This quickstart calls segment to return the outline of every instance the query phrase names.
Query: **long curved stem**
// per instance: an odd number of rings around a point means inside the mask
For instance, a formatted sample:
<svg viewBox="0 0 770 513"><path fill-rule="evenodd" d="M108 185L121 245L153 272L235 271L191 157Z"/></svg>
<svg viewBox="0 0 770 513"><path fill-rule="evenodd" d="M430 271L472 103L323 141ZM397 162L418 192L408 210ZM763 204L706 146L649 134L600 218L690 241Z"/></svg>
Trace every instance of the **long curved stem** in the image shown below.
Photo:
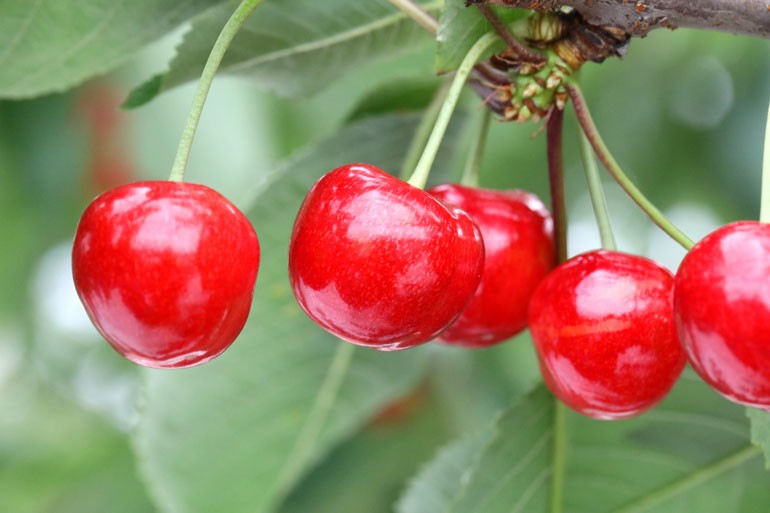
<svg viewBox="0 0 770 513"><path fill-rule="evenodd" d="M473 187L478 187L480 171L492 116L491 110L487 108L483 108L480 124L469 152L469 156L461 179L461 184Z"/></svg>
<svg viewBox="0 0 770 513"><path fill-rule="evenodd" d="M762 190L761 195L760 222L770 223L770 107L769 105L764 144L764 152L762 176Z"/></svg>
<svg viewBox="0 0 770 513"><path fill-rule="evenodd" d="M581 130L579 135L581 155L585 172L590 197L600 235L602 248L609 250L616 250L617 246L610 222L606 200L590 142Z"/></svg>
<svg viewBox="0 0 770 513"><path fill-rule="evenodd" d="M224 26L213 47L203 70L194 96L192 105L181 138L169 178L172 181L182 181L189 157L192 143L209 90L226 51L234 37L253 11L261 4L263 0L242 0L242 1Z"/></svg>
<svg viewBox="0 0 770 513"><path fill-rule="evenodd" d="M613 178L631 198L652 220L660 228L683 247L688 250L694 245L693 241L678 228L650 201L643 194L625 174L606 146L599 133L591 116L584 98L578 84L570 83L567 87L579 123L599 159Z"/></svg>
<svg viewBox="0 0 770 513"><path fill-rule="evenodd" d="M473 68L486 50L499 40L495 33L487 33L478 40L467 53L455 74L446 98L439 113L438 117L421 157L408 181L412 185L421 189L425 187L432 166L454 110L457 104L464 85Z"/></svg>

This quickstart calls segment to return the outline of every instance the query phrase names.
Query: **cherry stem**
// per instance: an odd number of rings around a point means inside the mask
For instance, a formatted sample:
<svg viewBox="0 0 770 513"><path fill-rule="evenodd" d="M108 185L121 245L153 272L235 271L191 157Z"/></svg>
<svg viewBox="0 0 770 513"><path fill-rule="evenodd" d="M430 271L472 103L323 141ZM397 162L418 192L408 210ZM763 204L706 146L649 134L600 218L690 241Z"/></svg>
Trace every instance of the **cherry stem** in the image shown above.
<svg viewBox="0 0 770 513"><path fill-rule="evenodd" d="M469 152L469 156L461 179L461 184L473 187L478 187L479 183L479 177L485 148L492 116L490 109L483 108L482 116L480 121L480 125L474 138Z"/></svg>
<svg viewBox="0 0 770 513"><path fill-rule="evenodd" d="M448 92L439 112L437 119L424 150L411 176L407 182L412 185L421 189L425 187L433 163L463 89L464 84L474 67L485 51L498 41L498 36L494 33L487 33L474 44L463 59L453 78Z"/></svg>
<svg viewBox="0 0 770 513"><path fill-rule="evenodd" d="M263 0L242 0L221 31L211 51L202 73L194 96L193 102L180 141L169 178L170 181L183 181L192 143L210 87L226 51L236 34L254 10L261 4Z"/></svg>
<svg viewBox="0 0 770 513"><path fill-rule="evenodd" d="M556 249L557 262L562 264L567 258L567 216L565 198L563 162L563 111L553 108L548 117L546 126L547 134L547 154L551 202L551 208L554 225L554 237Z"/></svg>
<svg viewBox="0 0 770 513"><path fill-rule="evenodd" d="M616 241L611 226L605 195L591 145L585 134L579 129L580 149L588 187L589 194L600 235L602 248L613 251L617 249Z"/></svg>
<svg viewBox="0 0 770 513"><path fill-rule="evenodd" d="M451 84L451 80L445 80L438 88L430 104L428 105L416 130L411 143L404 159L404 163L400 175L401 179L406 180L414 170L436 122L441 107L445 100Z"/></svg>
<svg viewBox="0 0 770 513"><path fill-rule="evenodd" d="M392 5L414 20L418 24L431 34L435 38L438 32L439 24L437 20L421 7L411 0L388 0Z"/></svg>
<svg viewBox="0 0 770 513"><path fill-rule="evenodd" d="M567 221L565 195L563 161L563 111L553 108L548 115L546 124L547 136L547 154L551 200L551 207L554 224L554 234L557 260L559 264L567 260ZM560 401L555 399L554 434L554 447L552 456L551 513L561 513L563 509L563 501L566 464L566 408Z"/></svg>
<svg viewBox="0 0 770 513"><path fill-rule="evenodd" d="M694 242L678 228L649 200L642 193L627 176L612 155L602 139L594 123L584 97L578 85L573 82L567 85L567 90L570 96L579 123L599 159L613 178L624 191L659 228L687 250L692 248Z"/></svg>
<svg viewBox="0 0 770 513"><path fill-rule="evenodd" d="M770 107L769 105L764 144L764 151L762 175L761 205L759 221L765 223L770 223Z"/></svg>

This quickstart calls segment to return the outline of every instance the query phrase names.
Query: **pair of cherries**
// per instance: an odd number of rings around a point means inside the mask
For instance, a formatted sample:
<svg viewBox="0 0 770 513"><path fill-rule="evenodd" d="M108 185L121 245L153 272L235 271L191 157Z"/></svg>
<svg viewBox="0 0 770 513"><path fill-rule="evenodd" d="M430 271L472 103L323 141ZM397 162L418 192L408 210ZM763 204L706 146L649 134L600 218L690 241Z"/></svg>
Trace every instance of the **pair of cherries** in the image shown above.
<svg viewBox="0 0 770 513"><path fill-rule="evenodd" d="M657 403L669 391L685 364L685 354L706 381L735 402L770 408L770 285L770 226L749 222L730 224L702 240L687 256L676 276L646 258L602 250L578 255L555 269L550 216L535 196L519 191L499 192L446 184L423 192L369 165L348 165L328 173L311 189L297 216L289 253L290 282L301 307L319 324L344 340L384 350L404 349L438 338L447 343L481 348L504 340L530 326L545 381L560 399L581 413L600 418L622 418L635 415ZM73 272L77 290L94 324L116 350L131 360L152 367L179 368L207 362L225 350L239 334L248 316L259 263L259 243L249 220L224 197L202 185L172 182L143 182L120 187L101 195L87 208L78 227L73 250Z"/></svg>
<svg viewBox="0 0 770 513"><path fill-rule="evenodd" d="M742 221L723 226L705 237L688 252L674 277L665 269L645 258L613 252L597 251L577 256L553 271L537 289L531 301L529 322L545 381L558 397L574 409L592 417L609 419L626 418L642 412L661 400L673 385L686 362L715 390L733 402L770 411L770 224Z"/></svg>

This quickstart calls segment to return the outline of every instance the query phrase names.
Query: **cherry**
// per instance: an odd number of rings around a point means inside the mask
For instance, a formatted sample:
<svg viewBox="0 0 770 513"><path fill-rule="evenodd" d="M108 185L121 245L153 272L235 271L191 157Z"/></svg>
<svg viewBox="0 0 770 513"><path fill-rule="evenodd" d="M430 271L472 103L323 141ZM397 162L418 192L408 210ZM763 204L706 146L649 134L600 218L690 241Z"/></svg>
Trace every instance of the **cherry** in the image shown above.
<svg viewBox="0 0 770 513"><path fill-rule="evenodd" d="M708 384L732 401L746 405L770 410L770 225L756 222L743 221L729 224L714 231L695 245L682 262L676 276L674 295L675 317L680 339L695 370Z"/></svg>
<svg viewBox="0 0 770 513"><path fill-rule="evenodd" d="M470 347L482 347L489 346L509 338L523 330L527 324L527 310L530 298L536 287L555 265L555 251L553 239L553 224L549 213L541 201L533 194L521 190L503 191L486 190L458 185L440 185L427 191L443 202L457 207L468 213L481 230L485 249L485 262L482 278L473 298L462 314L440 337L440 341Z"/></svg>
<svg viewBox="0 0 770 513"><path fill-rule="evenodd" d="M544 380L555 395L572 409L587 416L602 419L619 419L634 416L653 406L666 395L682 371L686 360L677 338L672 308L674 277L670 272L649 259L613 251L598 250L576 256L558 267L546 277L536 290L530 302L529 323Z"/></svg>
<svg viewBox="0 0 770 513"><path fill-rule="evenodd" d="M258 239L248 219L223 196L206 186L182 182L154 181L134 183L115 188L97 197L83 212L75 237L73 249L73 276L77 291L93 323L109 343L126 358L141 365L160 368L178 368L196 365L209 361L224 351L242 330L250 308L260 255Z"/></svg>
<svg viewBox="0 0 770 513"><path fill-rule="evenodd" d="M458 317L471 298L479 282L483 265L483 247L479 230L467 214L456 208L446 206L429 194L370 165L350 164L333 170L320 179L308 193L298 213L291 238L289 254L289 270L291 286L299 304L310 318L334 335L353 343L383 350L405 349L431 340Z"/></svg>

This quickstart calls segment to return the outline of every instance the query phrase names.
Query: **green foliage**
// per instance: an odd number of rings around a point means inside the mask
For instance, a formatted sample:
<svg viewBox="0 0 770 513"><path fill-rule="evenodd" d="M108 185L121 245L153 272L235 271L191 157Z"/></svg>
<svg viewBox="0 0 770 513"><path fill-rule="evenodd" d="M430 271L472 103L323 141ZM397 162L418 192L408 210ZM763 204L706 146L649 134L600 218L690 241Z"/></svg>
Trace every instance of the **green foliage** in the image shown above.
<svg viewBox="0 0 770 513"><path fill-rule="evenodd" d="M394 10L386 0L376 0L352 5L348 0L276 0L264 3L256 15L250 18L232 43L221 67L222 72L246 77L261 87L286 96L304 95L313 93L360 65L402 53L416 45L430 41L422 31L402 14ZM135 91L130 105L135 106L152 99L152 92L159 92L196 78L200 75L214 42L232 10L231 6L225 5L194 21L192 29L186 36L168 70L161 78L155 77ZM421 3L427 9L435 11L442 4L442 0L426 0Z"/></svg>
<svg viewBox="0 0 770 513"><path fill-rule="evenodd" d="M1 0L0 8L0 97L23 98L64 90L93 76L110 70L147 44L164 35L185 21L224 0L191 0L180 2L173 0L144 0L124 1L102 0L37 0L26 2L14 0Z"/></svg>
<svg viewBox="0 0 770 513"><path fill-rule="evenodd" d="M175 372L144 371L138 425L129 436L125 425L105 422L96 397L117 380L126 380L132 401L138 375L93 334L62 330L39 306L44 300L61 301L63 314L78 300L50 287L36 265L42 253L71 239L78 215L91 195L84 170L93 150L77 114L82 90L38 99L0 103L0 365L0 512L107 512L389 513L548 511L556 462L565 457L565 513L765 512L769 501L770 415L730 404L688 372L666 401L636 420L606 423L566 414L566 449L556 455L554 424L556 403L542 385L528 334L483 352L433 346L393 355L340 344L307 320L293 301L286 274L286 255L293 218L305 193L322 174L347 162L364 161L398 174L423 111L439 83L433 72L451 71L490 24L461 0L421 1L441 21L437 43L386 0L269 0L257 10L226 55L222 71L268 93L245 86L231 99L239 124L215 123L221 139L238 134L258 142L267 166L228 155L227 164L206 171L210 177L237 175L229 182L259 233L263 254L251 317L243 334L221 358L202 367ZM681 209L682 227L696 239L723 221L755 216L770 62L765 42L725 35L661 30L633 43L627 58L584 67L580 79L606 142L640 187L663 209ZM125 68L107 78L133 91L127 106L149 105L131 112L128 131L116 143L148 168L136 176L163 177L179 136L158 121L190 106L190 88L171 89L196 78L234 1L0 0L0 97L17 99L62 91L116 67L184 23L190 24L166 72L147 82L159 64ZM530 189L548 198L543 138L531 138L536 126L494 123L480 176L485 187ZM608 185L610 210L621 248L675 262L683 254L669 248L629 202ZM568 114L566 159L573 253L596 243L574 143ZM463 167L473 118L483 100L468 93L441 149L431 181L450 180ZM191 159L222 154L221 147L199 135ZM378 412L405 397L410 406L404 415L383 423ZM528 11L494 9L508 23L518 23ZM136 140L149 141L169 152L154 154ZM134 419L134 407L123 407L122 419Z"/></svg>
<svg viewBox="0 0 770 513"><path fill-rule="evenodd" d="M412 484L400 504L399 513L472 512L485 513L508 511L546 512L555 493L551 479L556 469L554 455L567 457L564 511L580 513L697 511L701 512L752 511L746 496L757 492L745 489L743 480L767 480L767 473L753 464L759 451L749 443L747 423L740 407L726 403L693 376L687 376L663 404L637 419L614 423L598 422L570 413L567 420L568 448L560 454L554 444L554 398L542 387L511 406L493 425L455 442L442 451ZM762 501L770 500L770 489L765 489Z"/></svg>
<svg viewBox="0 0 770 513"><path fill-rule="evenodd" d="M551 474L551 456L553 452L555 404L549 393L542 387L516 403L497 420L492 428L486 428L478 434L467 437L445 449L412 485L408 493L401 501L399 513L479 512L528 511L546 511L548 504L548 481Z"/></svg>

